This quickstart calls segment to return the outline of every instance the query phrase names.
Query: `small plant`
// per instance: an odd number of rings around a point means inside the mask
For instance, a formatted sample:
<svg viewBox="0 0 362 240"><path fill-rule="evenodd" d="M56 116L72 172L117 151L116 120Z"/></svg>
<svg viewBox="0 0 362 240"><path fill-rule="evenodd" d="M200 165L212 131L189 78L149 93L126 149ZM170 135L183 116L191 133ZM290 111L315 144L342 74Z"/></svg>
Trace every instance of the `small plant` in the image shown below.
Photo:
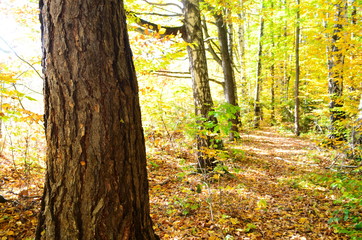
<svg viewBox="0 0 362 240"><path fill-rule="evenodd" d="M200 208L200 204L194 201L189 197L188 197L184 199L176 196L174 199L174 205L176 205L179 209L180 213L185 216L192 214L194 211Z"/></svg>

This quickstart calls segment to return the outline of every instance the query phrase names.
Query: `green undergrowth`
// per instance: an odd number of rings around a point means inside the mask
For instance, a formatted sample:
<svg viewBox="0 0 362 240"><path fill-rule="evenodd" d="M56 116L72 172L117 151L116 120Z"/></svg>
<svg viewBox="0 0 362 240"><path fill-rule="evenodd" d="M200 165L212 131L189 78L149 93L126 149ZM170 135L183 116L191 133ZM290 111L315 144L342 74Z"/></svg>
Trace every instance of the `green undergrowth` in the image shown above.
<svg viewBox="0 0 362 240"><path fill-rule="evenodd" d="M315 173L309 174L302 178L294 179L291 184L297 188L305 188L308 186L313 186L313 188L325 189L329 198L333 198L333 206L331 216L328 221L329 225L334 228L335 232L346 234L353 240L362 240L362 173L362 167L360 167L348 173L334 172Z"/></svg>

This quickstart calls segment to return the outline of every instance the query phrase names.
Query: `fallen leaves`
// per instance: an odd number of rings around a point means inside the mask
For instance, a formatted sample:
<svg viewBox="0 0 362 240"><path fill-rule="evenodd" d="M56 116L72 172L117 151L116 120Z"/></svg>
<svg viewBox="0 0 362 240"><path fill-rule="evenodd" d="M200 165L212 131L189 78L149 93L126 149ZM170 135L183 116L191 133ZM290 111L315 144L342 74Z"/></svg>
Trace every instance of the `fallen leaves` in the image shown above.
<svg viewBox="0 0 362 240"><path fill-rule="evenodd" d="M337 194L301 178L307 173L320 171L318 167L311 165L307 158L305 149L312 148L309 142L296 138L281 137L273 132L260 131L247 135L243 135L241 143L233 143L228 146L231 150L229 161L225 159L223 169L227 169L227 174L223 171L206 174L198 174L193 167L195 160L186 153L187 158L177 158L159 151L149 157L150 205L155 232L164 240L189 239L227 240L242 239L293 239L297 240L316 239L348 239L347 235L338 233L327 223L333 216L333 212L338 208L338 204L334 204ZM9 164L4 164L8 166L1 176L6 185L12 191L6 191L3 187L1 194L12 201L0 204L0 240L25 239L33 236L37 222L37 217L40 200L37 196L41 191L42 174L28 176L40 184L30 184L23 181L21 173L14 171ZM294 151L288 152L289 147Z"/></svg>
<svg viewBox="0 0 362 240"><path fill-rule="evenodd" d="M306 149L313 149L313 143L297 138L282 137L273 132L260 131L242 137L247 140L240 143L234 143L228 147L237 149L237 156L231 156L229 161L225 161L227 169L233 177L217 172L212 173L207 176L193 172L188 166L193 164L194 159L176 159L172 156L162 155L162 161L158 162L158 171L151 170L151 179L166 178L166 176L180 176L162 185L151 189L151 210L157 234L163 239L349 239L346 235L335 233L328 223L330 216L333 200L326 197L327 193L325 189L310 185L293 185L291 179L298 179L305 174L314 171L319 171L318 167L307 160ZM198 204L198 208L188 214L182 214L182 208L186 207L193 203ZM175 202L175 198L185 200L183 204ZM198 185L202 186L202 191L196 191Z"/></svg>

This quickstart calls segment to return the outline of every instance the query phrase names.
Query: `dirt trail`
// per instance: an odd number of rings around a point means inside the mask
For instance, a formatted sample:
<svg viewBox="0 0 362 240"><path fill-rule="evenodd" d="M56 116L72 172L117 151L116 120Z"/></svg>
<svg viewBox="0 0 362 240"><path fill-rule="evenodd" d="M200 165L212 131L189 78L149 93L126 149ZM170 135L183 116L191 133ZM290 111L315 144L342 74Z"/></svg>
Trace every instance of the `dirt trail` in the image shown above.
<svg viewBox="0 0 362 240"><path fill-rule="evenodd" d="M228 145L230 156L224 163L232 174L223 174L219 179L215 173L209 174L210 184L204 186L205 176L201 174L187 174L182 177L175 177L186 167L194 163L195 159L188 159L183 167L179 165L173 156L165 157L152 160L157 164L159 168L150 172L151 186L151 211L156 230L162 239L206 239L210 240L233 239L298 239L303 240L326 239L349 239L334 232L327 223L333 210L333 200L327 190L310 182L304 177L310 173L326 171L322 163L327 159L323 155L327 152L320 152L311 141L276 132L271 129L263 129L242 134L240 141ZM202 189L197 190L196 185L202 185ZM196 206L193 211L189 206ZM210 209L210 202L212 206L212 215Z"/></svg>
<svg viewBox="0 0 362 240"><path fill-rule="evenodd" d="M343 236L337 235L328 226L327 222L331 215L330 207L333 200L327 196L326 190L316 185L312 185L307 181L303 181L303 177L308 173L323 171L324 167L320 165L324 160L323 153L319 152L315 144L309 141L289 135L278 133L270 129L261 130L243 134L240 148L245 152L245 158L239 163L244 170L239 179L248 189L250 198L246 207L239 212L242 216L246 214L242 212L248 211L250 218L254 222L258 222L258 229L262 236L256 238L265 239L344 239ZM255 211L259 205L264 205L264 210Z"/></svg>

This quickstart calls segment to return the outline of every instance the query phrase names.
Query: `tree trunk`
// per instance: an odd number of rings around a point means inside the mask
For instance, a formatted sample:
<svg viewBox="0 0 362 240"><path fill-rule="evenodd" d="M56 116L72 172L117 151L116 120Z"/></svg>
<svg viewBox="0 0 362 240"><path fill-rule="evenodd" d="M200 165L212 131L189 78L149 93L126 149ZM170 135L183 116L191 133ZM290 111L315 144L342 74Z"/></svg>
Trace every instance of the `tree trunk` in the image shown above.
<svg viewBox="0 0 362 240"><path fill-rule="evenodd" d="M262 41L264 29L264 19L262 15L263 13L263 7L262 5L260 23L259 44L258 56L257 71L257 78L255 90L254 107L254 128L258 128L260 127L260 123L262 116L262 112L260 100L260 96L262 80L262 75L261 77L262 71L262 61L261 59L263 54L263 50Z"/></svg>
<svg viewBox="0 0 362 240"><path fill-rule="evenodd" d="M341 109L343 106L343 69L344 55L341 47L342 41L341 37L343 30L343 26L342 24L344 19L345 9L341 2L337 2L339 3L335 4L336 11L334 15L333 33L331 37L331 44L329 49L328 70L329 70L328 77L328 91L330 95L330 102L329 106L330 110L330 123L331 121L330 130L331 132L329 138L337 141L341 141L345 140L343 126L341 126L341 121L345 120L345 112Z"/></svg>
<svg viewBox="0 0 362 240"><path fill-rule="evenodd" d="M77 239L81 240L98 239L158 239L152 228L152 223L149 213L149 203L145 148L138 95L138 88L127 31L125 14L122 1L95 0L81 1L60 1L40 0L42 32L43 67L45 76L44 88L45 102L45 122L47 145L47 169L44 194L36 239Z"/></svg>
<svg viewBox="0 0 362 240"><path fill-rule="evenodd" d="M300 135L300 123L299 125L300 119L300 104L299 93L300 73L299 55L300 35L300 0L297 0L296 24L295 41L295 69L296 67L295 74L295 83L294 96L295 100L294 115L294 125L295 135L298 136Z"/></svg>
<svg viewBox="0 0 362 240"><path fill-rule="evenodd" d="M274 121L276 120L275 115L275 108L276 104L275 97L276 97L275 90L276 86L275 75L275 55L274 53L275 49L276 45L275 47L274 26L274 15L272 15L271 18L270 26L271 36L271 47L272 47L270 51L271 59L272 62L270 68L271 85L270 89L271 103L271 112L270 121L272 126L274 126L276 122ZM271 8L274 9L274 3L271 3Z"/></svg>
<svg viewBox="0 0 362 240"><path fill-rule="evenodd" d="M224 93L226 102L233 106L238 108L237 97L236 91L237 92L235 80L232 65L232 58L229 51L228 36L226 24L221 13L217 15L213 15L216 21L216 25L218 30L218 36L221 52L221 56L222 64L224 79ZM232 125L229 136L229 140L234 140L238 132L239 118L238 110L233 118L229 119Z"/></svg>
<svg viewBox="0 0 362 240"><path fill-rule="evenodd" d="M238 30L239 48L239 57L241 72L241 89L242 87L241 91L244 96L248 95L249 93L246 88L247 87L246 70L246 66L245 51L246 47L245 34L245 20L246 22L245 15L243 5L244 1L242 0L240 2L241 7L241 11L238 15L239 18L241 23L240 22Z"/></svg>
<svg viewBox="0 0 362 240"><path fill-rule="evenodd" d="M199 0L183 0L184 10L184 17L186 34L185 41L189 43L187 47L190 65L190 70L193 83L193 92L196 116L203 119L198 122L200 132L197 136L198 162L199 168L202 170L207 170L215 165L215 158L211 156L207 153L207 149L214 148L221 148L222 143L210 135L204 136L200 133L205 130L213 132L213 128L217 123L215 116L208 116L213 107L213 103L210 90L208 73L206 56L202 30L201 20L199 6ZM204 126L207 122L211 127Z"/></svg>

